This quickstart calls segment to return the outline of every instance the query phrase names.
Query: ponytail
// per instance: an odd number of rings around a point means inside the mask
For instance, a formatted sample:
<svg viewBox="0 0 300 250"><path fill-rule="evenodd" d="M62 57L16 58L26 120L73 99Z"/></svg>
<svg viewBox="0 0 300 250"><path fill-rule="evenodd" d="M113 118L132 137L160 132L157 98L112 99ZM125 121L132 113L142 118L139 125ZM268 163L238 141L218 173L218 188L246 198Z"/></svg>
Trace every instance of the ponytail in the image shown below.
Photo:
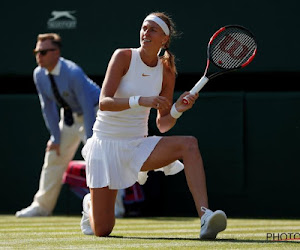
<svg viewBox="0 0 300 250"><path fill-rule="evenodd" d="M169 29L169 38L167 42L163 45L162 49L165 50L163 55L160 57L162 61L163 64L167 67L176 75L177 75L177 71L175 63L175 56L171 53L169 49L171 41L171 40L179 35L176 30L175 27L175 25L173 21L170 16L169 17L166 13L160 12L155 12L150 14L158 17L164 21L167 25Z"/></svg>
<svg viewBox="0 0 300 250"><path fill-rule="evenodd" d="M177 71L175 63L175 56L167 49L166 49L163 55L164 56L161 56L162 61L164 65L168 67L171 71L177 75Z"/></svg>

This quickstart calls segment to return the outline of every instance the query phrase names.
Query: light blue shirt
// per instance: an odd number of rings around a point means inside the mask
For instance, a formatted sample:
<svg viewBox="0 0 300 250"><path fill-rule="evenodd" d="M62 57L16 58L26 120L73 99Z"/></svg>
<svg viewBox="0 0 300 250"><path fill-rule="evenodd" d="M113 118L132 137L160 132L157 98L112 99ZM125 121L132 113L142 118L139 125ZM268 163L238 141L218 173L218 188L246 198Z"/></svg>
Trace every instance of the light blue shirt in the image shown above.
<svg viewBox="0 0 300 250"><path fill-rule="evenodd" d="M88 138L92 136L92 128L96 117L95 108L98 104L100 92L100 87L89 78L78 65L71 61L61 57L58 63L51 73L53 75L59 92L62 97L77 115L83 115L84 121L84 125L86 133L86 137ZM34 69L33 76L34 82L36 86L40 101L43 116L47 127L51 135L51 140L55 143L60 144L60 137L59 122L60 118L56 100L51 87L51 83L48 74L50 73L44 68L39 66Z"/></svg>

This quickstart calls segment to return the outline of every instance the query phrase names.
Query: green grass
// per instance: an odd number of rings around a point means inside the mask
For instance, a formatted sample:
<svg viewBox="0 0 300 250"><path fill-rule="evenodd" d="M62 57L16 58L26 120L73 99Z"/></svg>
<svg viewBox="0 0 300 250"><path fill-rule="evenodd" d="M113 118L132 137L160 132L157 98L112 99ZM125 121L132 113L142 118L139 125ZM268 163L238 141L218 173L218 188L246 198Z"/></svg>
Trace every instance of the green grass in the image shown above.
<svg viewBox="0 0 300 250"><path fill-rule="evenodd" d="M296 248L300 249L300 241L284 241L278 242L266 240L266 233L300 233L300 220L272 220L250 219L229 219L227 229L218 235L218 239L213 241L201 241L198 239L200 227L199 219L195 218L168 217L142 218L129 218L117 219L116 225L110 237L100 238L93 236L86 236L82 234L79 226L80 220L80 216L59 216L35 218L16 218L12 215L0 215L0 249L96 249L140 249L144 248L151 249L247 249L291 249Z"/></svg>

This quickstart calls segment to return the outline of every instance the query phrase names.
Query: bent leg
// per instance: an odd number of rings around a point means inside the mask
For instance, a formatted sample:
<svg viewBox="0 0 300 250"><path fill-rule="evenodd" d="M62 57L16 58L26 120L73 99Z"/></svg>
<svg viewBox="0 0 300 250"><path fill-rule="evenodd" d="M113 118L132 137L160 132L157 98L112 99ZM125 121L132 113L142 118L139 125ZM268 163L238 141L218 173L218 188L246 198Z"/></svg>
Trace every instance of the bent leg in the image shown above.
<svg viewBox="0 0 300 250"><path fill-rule="evenodd" d="M90 188L91 198L90 220L90 224L96 236L101 237L108 236L112 231L115 224L115 211L114 213L115 202L118 190L112 190L107 187L103 188Z"/></svg>
<svg viewBox="0 0 300 250"><path fill-rule="evenodd" d="M163 137L158 143L148 158L142 166L141 171L147 171L157 169L167 165L179 159L183 159L185 173L188 185L193 197L199 217L201 217L203 213L201 210L201 206L208 207L207 191L206 186L206 180L202 158L199 150L198 143L196 138L191 136L171 136L167 137Z"/></svg>

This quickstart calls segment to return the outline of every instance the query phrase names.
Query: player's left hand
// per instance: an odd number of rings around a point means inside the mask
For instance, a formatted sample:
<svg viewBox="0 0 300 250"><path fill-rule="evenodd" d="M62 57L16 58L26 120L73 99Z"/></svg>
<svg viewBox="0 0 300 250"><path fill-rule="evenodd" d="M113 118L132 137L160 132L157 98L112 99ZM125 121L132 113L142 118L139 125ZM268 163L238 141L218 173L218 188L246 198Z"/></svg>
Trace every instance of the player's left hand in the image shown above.
<svg viewBox="0 0 300 250"><path fill-rule="evenodd" d="M176 108L178 112L183 112L191 108L193 108L192 107L197 99L198 99L199 95L197 92L195 95L193 95L188 92L185 92L177 99L176 104ZM188 100L188 104L185 104L183 103L183 99L184 97Z"/></svg>

